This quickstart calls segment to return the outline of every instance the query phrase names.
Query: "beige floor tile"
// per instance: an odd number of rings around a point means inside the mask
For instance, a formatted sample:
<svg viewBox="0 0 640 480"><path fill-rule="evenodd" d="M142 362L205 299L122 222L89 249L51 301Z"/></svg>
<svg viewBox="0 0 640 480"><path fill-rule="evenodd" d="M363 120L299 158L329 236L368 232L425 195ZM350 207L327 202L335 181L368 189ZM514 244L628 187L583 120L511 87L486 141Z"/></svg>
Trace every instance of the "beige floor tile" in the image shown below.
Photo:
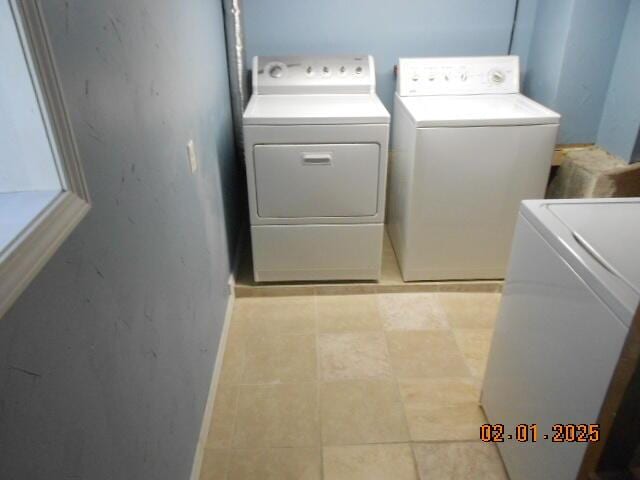
<svg viewBox="0 0 640 480"><path fill-rule="evenodd" d="M491 342L493 334L493 330L489 329L454 329L453 332L457 343L472 374L478 378L483 378L491 346Z"/></svg>
<svg viewBox="0 0 640 480"><path fill-rule="evenodd" d="M418 408L424 406L445 405L462 404L478 404L480 395L480 386L479 381L473 378L415 378L411 379L399 379L398 382L404 405L414 408Z"/></svg>
<svg viewBox="0 0 640 480"><path fill-rule="evenodd" d="M406 416L412 440L417 441L474 440L479 439L479 429L481 424L485 422L485 417L478 403L480 391L479 382L472 378L445 378L441 379L399 379L399 385L405 409Z"/></svg>
<svg viewBox="0 0 640 480"><path fill-rule="evenodd" d="M202 480L226 480L227 476L227 471L230 459L231 459L231 450L225 450L205 448L199 479Z"/></svg>
<svg viewBox="0 0 640 480"><path fill-rule="evenodd" d="M229 468L228 480L322 480L321 459L321 451L317 448L275 448L273 449L247 450L235 450Z"/></svg>
<svg viewBox="0 0 640 480"><path fill-rule="evenodd" d="M463 377L471 375L464 362L463 357L458 348L452 333L448 331L388 331L386 333L391 363L395 374L398 378L435 377Z"/></svg>
<svg viewBox="0 0 640 480"><path fill-rule="evenodd" d="M382 324L375 295L363 294L365 295L323 295L317 297L318 323L318 328L320 332L345 332L369 330L382 330Z"/></svg>
<svg viewBox="0 0 640 480"><path fill-rule="evenodd" d="M315 381L317 377L316 352L316 335L283 335L249 336L246 341L246 359L242 382L246 384L282 383L290 383Z"/></svg>
<svg viewBox="0 0 640 480"><path fill-rule="evenodd" d="M410 444L381 444L379 445L368 445L324 447L323 452L324 480L417 480L418 477Z"/></svg>
<svg viewBox="0 0 640 480"><path fill-rule="evenodd" d="M238 391L238 387L234 385L228 385L220 384L217 389L208 436L206 443L207 448L230 448L232 445L236 414Z"/></svg>
<svg viewBox="0 0 640 480"><path fill-rule="evenodd" d="M220 384L233 384L240 383L244 372L246 357L246 337L230 331L227 341L223 358L223 362L219 380Z"/></svg>
<svg viewBox="0 0 640 480"><path fill-rule="evenodd" d="M509 480L507 476L495 445L478 442L460 442L456 443L413 444L421 480L428 480L434 479L441 480L468 480L472 479L493 480Z"/></svg>
<svg viewBox="0 0 640 480"><path fill-rule="evenodd" d="M324 334L318 335L318 344L321 373L321 379L325 381L356 379L391 378L393 375L389 359L385 337L383 332L361 332L359 333Z"/></svg>
<svg viewBox="0 0 640 480"><path fill-rule="evenodd" d="M321 417L323 445L340 445L407 441L409 437L400 396L396 383L392 381L368 380L333 382L321 384Z"/></svg>
<svg viewBox="0 0 640 480"><path fill-rule="evenodd" d="M440 293L439 296L440 301L445 311L450 325L454 328L492 328L495 324L499 306L501 295L497 293Z"/></svg>
<svg viewBox="0 0 640 480"><path fill-rule="evenodd" d="M243 335L261 335L291 333L316 333L316 313L315 296L289 296L287 297L271 297L243 298L237 299L232 320L232 329L236 332Z"/></svg>
<svg viewBox="0 0 640 480"><path fill-rule="evenodd" d="M380 294L378 297L379 306L383 321L383 325L386 330L441 330L449 328L445 313L439 302L437 294L425 293L396 293L394 294Z"/></svg>
<svg viewBox="0 0 640 480"><path fill-rule="evenodd" d="M446 441L479 440L479 431L482 424L486 423L486 418L478 404L470 403L466 404L437 405L414 408L407 406L405 410L412 441Z"/></svg>
<svg viewBox="0 0 640 480"><path fill-rule="evenodd" d="M234 447L241 448L315 446L319 444L320 436L319 431L317 383L303 384L264 385L256 386L240 386L237 409L237 416L234 437Z"/></svg>

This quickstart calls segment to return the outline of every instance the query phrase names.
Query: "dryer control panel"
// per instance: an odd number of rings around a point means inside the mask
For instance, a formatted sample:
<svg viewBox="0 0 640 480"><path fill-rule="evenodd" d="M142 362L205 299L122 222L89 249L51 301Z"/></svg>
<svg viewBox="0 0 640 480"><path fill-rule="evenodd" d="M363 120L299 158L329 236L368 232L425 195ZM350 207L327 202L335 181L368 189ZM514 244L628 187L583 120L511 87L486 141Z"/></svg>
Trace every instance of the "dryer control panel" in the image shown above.
<svg viewBox="0 0 640 480"><path fill-rule="evenodd" d="M419 58L400 58L398 66L397 91L400 96L459 95L488 94L505 94L518 93L520 89L519 57L515 56L498 56L494 57L441 57Z"/></svg>
<svg viewBox="0 0 640 480"><path fill-rule="evenodd" d="M375 72L373 58L367 55L360 56L356 55L350 56L274 56L254 57L252 69L252 85L254 94L306 94L321 93L325 94L356 93L375 93Z"/></svg>

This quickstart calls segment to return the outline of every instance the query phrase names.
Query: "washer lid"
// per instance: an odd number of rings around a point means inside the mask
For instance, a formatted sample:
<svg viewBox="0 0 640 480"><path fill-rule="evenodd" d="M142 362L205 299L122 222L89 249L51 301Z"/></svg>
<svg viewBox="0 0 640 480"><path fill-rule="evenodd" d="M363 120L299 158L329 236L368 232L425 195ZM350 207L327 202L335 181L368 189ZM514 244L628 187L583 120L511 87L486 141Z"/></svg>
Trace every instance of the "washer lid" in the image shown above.
<svg viewBox="0 0 640 480"><path fill-rule="evenodd" d="M560 115L528 98L521 94L516 94L427 96L401 97L396 94L396 102L403 105L415 122L417 127L449 127L482 126L527 125L552 124L558 124L560 120Z"/></svg>
<svg viewBox="0 0 640 480"><path fill-rule="evenodd" d="M310 124L323 125L356 124L390 124L390 115L376 94L331 94L279 95L253 95L243 115L244 125L293 125Z"/></svg>
<svg viewBox="0 0 640 480"><path fill-rule="evenodd" d="M547 234L542 232L546 239L559 250L565 259L624 322L628 325L640 301L640 255L637 250L640 240L640 198L630 199L566 200L525 202L525 208L534 214L544 225Z"/></svg>
<svg viewBox="0 0 640 480"><path fill-rule="evenodd" d="M609 270L620 278L640 296L640 253L636 250L640 245L640 200L622 203L603 203L591 202L587 204L556 204L547 206L572 232L578 241Z"/></svg>

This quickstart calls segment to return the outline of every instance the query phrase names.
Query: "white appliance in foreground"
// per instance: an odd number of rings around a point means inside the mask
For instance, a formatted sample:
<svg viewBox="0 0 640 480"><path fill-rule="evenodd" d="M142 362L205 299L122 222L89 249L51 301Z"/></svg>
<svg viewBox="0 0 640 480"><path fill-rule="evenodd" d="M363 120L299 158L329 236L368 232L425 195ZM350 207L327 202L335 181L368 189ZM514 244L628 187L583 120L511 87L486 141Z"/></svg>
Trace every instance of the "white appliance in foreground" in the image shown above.
<svg viewBox="0 0 640 480"><path fill-rule="evenodd" d="M381 265L390 115L375 94L375 75L373 58L369 56L338 56L334 57L256 57L253 61L253 94L244 113L244 138L250 214L254 275L255 281L281 281L379 279Z"/></svg>
<svg viewBox="0 0 640 480"><path fill-rule="evenodd" d="M485 377L481 401L490 424L505 424L505 440L497 445L512 480L566 480L576 478L587 444L579 442L552 443L553 424L569 425L595 424L635 311L640 300L640 257L635 250L640 243L640 199L613 199L605 200L524 201L517 224L509 268ZM538 441L521 443L507 438L518 424L538 424Z"/></svg>
<svg viewBox="0 0 640 480"><path fill-rule="evenodd" d="M399 60L392 132L388 221L390 237L405 281L419 280L503 278L520 200L543 198L554 150L560 116L519 93L519 65L517 56L504 57L434 58L408 58Z"/></svg>

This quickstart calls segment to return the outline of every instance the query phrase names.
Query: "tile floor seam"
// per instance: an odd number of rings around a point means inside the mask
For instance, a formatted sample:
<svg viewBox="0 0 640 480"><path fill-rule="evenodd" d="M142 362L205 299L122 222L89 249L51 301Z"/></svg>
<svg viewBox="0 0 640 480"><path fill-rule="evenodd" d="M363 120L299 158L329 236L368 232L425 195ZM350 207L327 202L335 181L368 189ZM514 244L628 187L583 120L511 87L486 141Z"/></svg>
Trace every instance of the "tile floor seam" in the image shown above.
<svg viewBox="0 0 640 480"><path fill-rule="evenodd" d="M420 473L416 455L412 443L413 440L411 430L409 425L409 421L407 413L407 409L404 397L400 388L400 383L397 375L394 369L393 364L390 360L392 370L394 373L393 378L396 385L402 406L403 416L407 433L409 439L407 443L408 443L411 454L416 480L420 480ZM385 345L390 359L388 340L388 338L385 331L384 339L385 337Z"/></svg>
<svg viewBox="0 0 640 480"><path fill-rule="evenodd" d="M254 447L237 447L226 450L241 451L251 451L272 450L288 450L311 449L317 449L322 447L314 446L258 446ZM222 450L221 448L217 450Z"/></svg>
<svg viewBox="0 0 640 480"><path fill-rule="evenodd" d="M271 337L281 336L282 337L309 336L314 335L316 332L308 332L304 333L296 332L274 332L272 333L262 333L242 334L238 334L239 336L247 338L254 337L260 338Z"/></svg>
<svg viewBox="0 0 640 480"><path fill-rule="evenodd" d="M407 414L407 411L403 395L402 394L398 377L394 369L393 365L389 351L388 339L386 335L384 335L386 352L389 359L390 359L390 363L393 374L392 377L398 393L402 405L403 417L407 434L410 441L412 437Z"/></svg>
<svg viewBox="0 0 640 480"><path fill-rule="evenodd" d="M230 448L233 448L235 440L236 430L237 425L238 411L240 392L240 386L235 387L236 390L234 406L234 413L232 422L233 424L232 428L232 432L230 442ZM215 407L215 401L214 403L214 409Z"/></svg>
<svg viewBox="0 0 640 480"><path fill-rule="evenodd" d="M251 383L228 383L224 385L234 385L239 387L242 386L266 386L289 385L298 385L318 383L318 380L308 380L304 381L281 381L273 382Z"/></svg>
<svg viewBox="0 0 640 480"><path fill-rule="evenodd" d="M399 440L395 441L379 442L381 441L371 442L348 443L340 444L331 444L323 445L322 448L328 447L332 448L341 447L369 446L382 445L403 445L413 443L415 443L410 440ZM415 442L418 443L427 443L425 442Z"/></svg>
<svg viewBox="0 0 640 480"><path fill-rule="evenodd" d="M488 444L491 442L484 442L479 438L476 440L421 440L411 441L412 444L476 444L480 443L484 444Z"/></svg>
<svg viewBox="0 0 640 480"><path fill-rule="evenodd" d="M240 373L239 378L242 379L244 378L245 370L247 366L248 359L247 350L247 344L245 336L239 335L240 337L239 341L241 341L242 360L241 362L242 366L240 369ZM223 368L224 366L224 360L223 361ZM233 315L232 317L232 322L233 320ZM224 355L223 358L224 359Z"/></svg>
<svg viewBox="0 0 640 480"><path fill-rule="evenodd" d="M461 355L466 368L468 370L470 377L471 377L475 379L476 377L474 374L467 357L464 353L462 348L452 328L451 333L452 335L455 343Z"/></svg>
<svg viewBox="0 0 640 480"><path fill-rule="evenodd" d="M324 480L324 456L323 447L322 424L322 411L320 403L321 401L321 388L320 384L322 375L322 369L320 359L319 330L320 330L319 320L318 299L314 289L313 295L315 332L316 374L317 379L316 396L316 414L318 426L320 461L320 480Z"/></svg>
<svg viewBox="0 0 640 480"><path fill-rule="evenodd" d="M466 366L472 378L477 379L481 385L482 382L485 375L477 376L474 373L474 369L472 369L468 357L464 352L463 348L460 341L455 333L456 330L468 330L473 331L484 330L493 332L495 328L480 328L477 327L473 328L456 328L451 330L456 344L458 348L461 353ZM488 360L488 356L485 360L485 365Z"/></svg>

